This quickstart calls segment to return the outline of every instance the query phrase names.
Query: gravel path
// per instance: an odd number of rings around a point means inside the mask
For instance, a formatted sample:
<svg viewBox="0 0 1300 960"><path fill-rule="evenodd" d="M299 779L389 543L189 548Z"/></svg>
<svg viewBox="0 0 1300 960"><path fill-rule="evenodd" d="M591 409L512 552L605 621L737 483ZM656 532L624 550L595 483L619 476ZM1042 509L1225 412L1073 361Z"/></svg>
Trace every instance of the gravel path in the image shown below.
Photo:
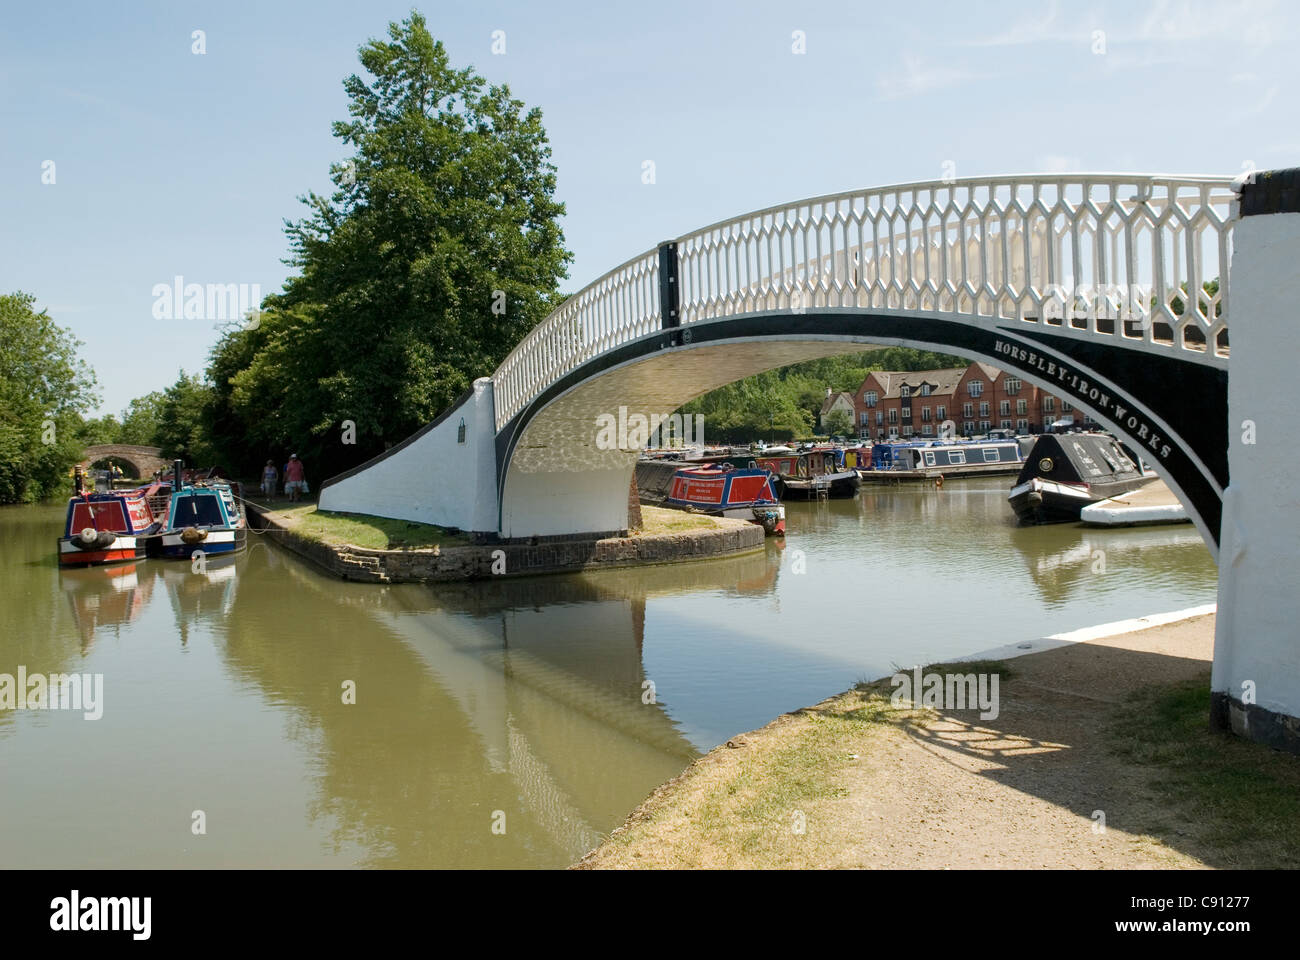
<svg viewBox="0 0 1300 960"><path fill-rule="evenodd" d="M1159 815L1159 795L1148 769L1123 762L1107 747L1114 709L1149 684L1178 682L1206 675L1213 650L1213 614L1010 659L1012 677L1001 684L999 717L981 721L973 711L913 712L891 723L846 722L843 716L864 701L853 691L778 720L711 752L647 800L611 838L582 860L582 867L1159 868L1203 868L1188 844L1168 845L1135 828Z"/></svg>

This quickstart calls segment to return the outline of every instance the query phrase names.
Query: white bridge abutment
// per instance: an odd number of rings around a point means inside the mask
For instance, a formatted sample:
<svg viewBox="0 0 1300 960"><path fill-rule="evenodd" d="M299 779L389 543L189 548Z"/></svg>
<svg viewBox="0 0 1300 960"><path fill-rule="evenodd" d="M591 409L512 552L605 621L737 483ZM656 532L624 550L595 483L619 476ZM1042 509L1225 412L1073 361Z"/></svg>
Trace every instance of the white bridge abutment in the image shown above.
<svg viewBox="0 0 1300 960"><path fill-rule="evenodd" d="M1300 206L1297 200L1300 170L1262 173L1241 188L1241 216L1234 228L1230 307L1234 325L1228 393L1228 452L1230 481L1224 496L1220 544L1218 608L1212 680L1214 726L1292 752L1300 752L1300 508L1293 413L1300 401L1300 379L1297 375L1300 311Z"/></svg>
<svg viewBox="0 0 1300 960"><path fill-rule="evenodd" d="M458 403L425 428L371 460L322 484L318 506L322 510L388 517L495 535L497 528L495 418L492 380L480 377Z"/></svg>

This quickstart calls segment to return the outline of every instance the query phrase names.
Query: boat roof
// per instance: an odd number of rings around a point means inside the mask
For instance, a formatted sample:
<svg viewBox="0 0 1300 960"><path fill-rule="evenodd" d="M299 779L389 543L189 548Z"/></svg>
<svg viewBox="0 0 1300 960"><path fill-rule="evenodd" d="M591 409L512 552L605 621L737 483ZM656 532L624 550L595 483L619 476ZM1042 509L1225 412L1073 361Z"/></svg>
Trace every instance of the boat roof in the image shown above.
<svg viewBox="0 0 1300 960"><path fill-rule="evenodd" d="M1140 469L1125 453L1115 438L1102 433L1081 433L1077 434L1042 434L1028 455L1017 482L1025 482L1033 476L1049 475L1051 479L1089 483L1142 477ZM1039 466L1045 458L1053 460L1053 469L1046 474Z"/></svg>

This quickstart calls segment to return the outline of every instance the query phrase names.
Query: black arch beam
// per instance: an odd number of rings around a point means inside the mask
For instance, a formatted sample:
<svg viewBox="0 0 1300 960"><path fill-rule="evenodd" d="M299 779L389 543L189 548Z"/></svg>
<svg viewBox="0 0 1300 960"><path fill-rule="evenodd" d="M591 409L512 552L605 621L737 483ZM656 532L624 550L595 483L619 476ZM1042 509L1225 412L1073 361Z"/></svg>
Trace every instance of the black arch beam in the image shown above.
<svg viewBox="0 0 1300 960"><path fill-rule="evenodd" d="M967 354L1014 373L1114 423L1118 433L1173 477L1218 548L1222 508L1220 488L1227 483L1226 370L1109 343L1100 343L1010 327L991 328L922 314L886 314L825 308L798 313L785 310L733 316L655 333L621 345L576 368L546 388L496 434L498 513L500 518L511 455L528 422L545 406L573 387L612 368L669 349L684 349L742 339L837 339L869 345L915 344ZM1208 478L1198 465L1197 459L1209 469ZM1102 387L1100 378L1114 385Z"/></svg>

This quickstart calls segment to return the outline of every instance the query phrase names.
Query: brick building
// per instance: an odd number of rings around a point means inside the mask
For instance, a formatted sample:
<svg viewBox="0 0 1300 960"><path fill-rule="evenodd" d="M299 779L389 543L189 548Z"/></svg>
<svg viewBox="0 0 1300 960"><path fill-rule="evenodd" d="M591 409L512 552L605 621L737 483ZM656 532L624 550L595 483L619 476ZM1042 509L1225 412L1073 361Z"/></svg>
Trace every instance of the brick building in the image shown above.
<svg viewBox="0 0 1300 960"><path fill-rule="evenodd" d="M966 367L921 371L871 371L853 397L858 436L866 440L944 436L943 423L950 420L952 436L979 436L995 429L1007 429L1019 434L1039 433L1059 422L1087 425L1093 422L1072 408L1071 404L989 364L977 362Z"/></svg>

